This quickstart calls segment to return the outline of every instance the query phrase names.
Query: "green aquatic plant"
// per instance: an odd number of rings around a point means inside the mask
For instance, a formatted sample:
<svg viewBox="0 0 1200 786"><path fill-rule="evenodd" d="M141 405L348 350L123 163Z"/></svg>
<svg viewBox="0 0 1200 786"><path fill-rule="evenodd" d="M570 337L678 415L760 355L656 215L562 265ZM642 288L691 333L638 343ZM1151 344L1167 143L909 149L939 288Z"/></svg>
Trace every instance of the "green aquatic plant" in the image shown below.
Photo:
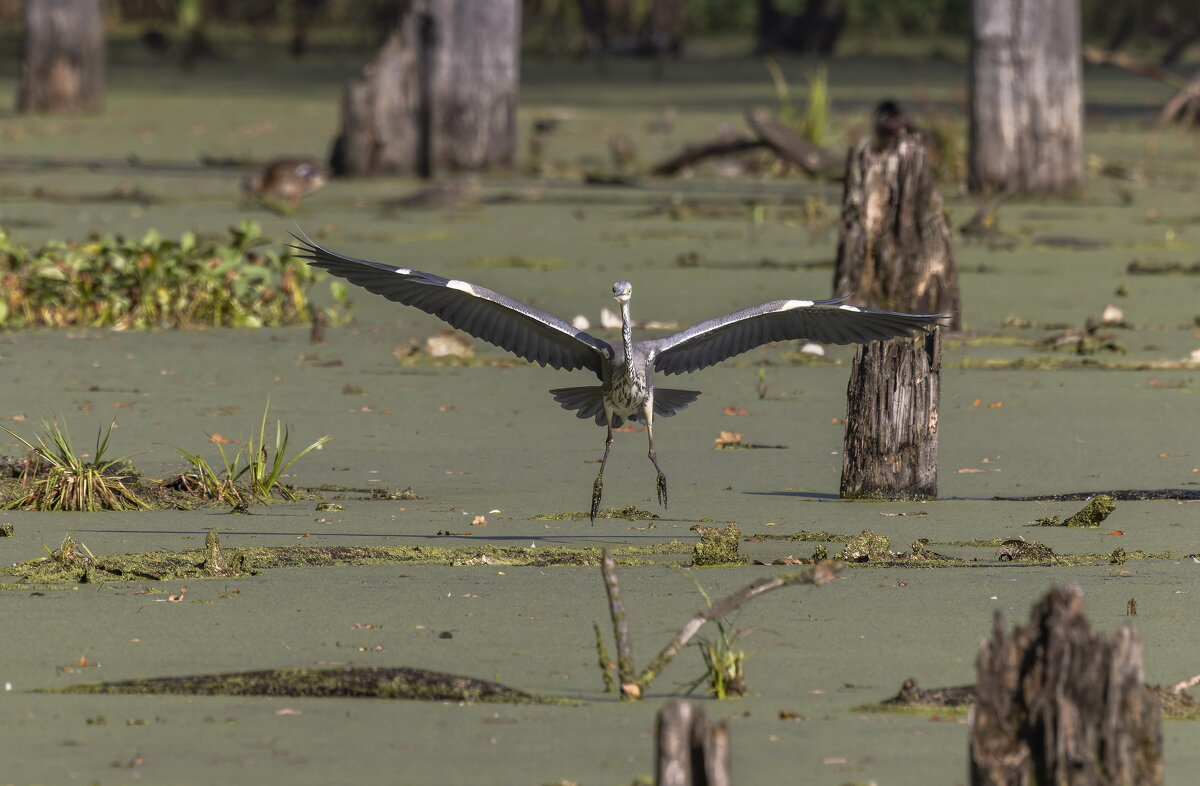
<svg viewBox="0 0 1200 786"><path fill-rule="evenodd" d="M268 449L266 441L267 425L267 411L265 408L257 443L252 438L246 445L247 464L246 469L252 494L260 500L268 500L274 491L286 500L293 501L299 498L290 487L282 483L281 478L294 463L311 451L318 448L332 438L322 437L307 446L291 457L287 458L287 449L289 441L289 430L280 421L276 421L273 451Z"/></svg>
<svg viewBox="0 0 1200 786"><path fill-rule="evenodd" d="M700 651L706 671L686 688L689 694L703 682L707 682L709 693L718 700L741 697L746 691L745 675L744 671L747 654L736 642L746 633L746 629L735 628L722 617L714 620L718 634L711 638L698 638L695 645ZM694 576L687 574L711 610L713 604L711 596Z"/></svg>
<svg viewBox="0 0 1200 786"><path fill-rule="evenodd" d="M268 443L269 400L264 411L257 438L253 434L232 457L225 450L220 441L216 441L223 468L218 470L201 456L178 447L174 448L191 464L191 472L181 473L176 482L185 489L192 491L207 499L222 501L235 506L243 506L252 501L269 502L275 494L287 501L294 501L300 498L291 487L282 482L282 478L299 459L331 439L327 437L320 438L289 457L290 429L276 419L273 446Z"/></svg>
<svg viewBox="0 0 1200 786"><path fill-rule="evenodd" d="M790 87L783 70L773 58L766 57L763 62L772 80L776 96L778 118L815 145L822 146L830 136L830 108L828 70L822 66L808 73L806 79L808 89L804 108L800 111L792 101Z"/></svg>
<svg viewBox="0 0 1200 786"><path fill-rule="evenodd" d="M137 240L107 234L72 244L54 240L40 247L21 246L0 228L0 328L61 327L111 327L121 329L185 328L211 326L257 327L308 324L314 315L307 291L323 275L290 253L259 249L267 242L256 222L244 222L230 229L226 238L206 237L185 231L178 240L167 239L152 230ZM330 289L337 305L324 311L331 324L342 319L338 309L345 299L344 286Z"/></svg>
<svg viewBox="0 0 1200 786"><path fill-rule="evenodd" d="M241 453L235 454L232 460L218 441L217 444L223 466L223 471L218 471L201 455L189 452L177 446L174 448L190 463L191 471L182 473L168 481L172 486L205 500L223 502L234 506L246 504L244 492L236 486L236 478L239 474L236 466Z"/></svg>
<svg viewBox="0 0 1200 786"><path fill-rule="evenodd" d="M830 111L828 69L824 66L820 66L806 76L808 87L806 102L799 124L801 134L816 145L821 146L827 142L830 135Z"/></svg>
<svg viewBox="0 0 1200 786"><path fill-rule="evenodd" d="M77 454L66 427L54 421L43 421L44 435L36 436L36 444L0 424L2 429L25 445L29 452L15 495L0 505L7 510L19 508L58 511L136 510L149 509L149 505L127 486L119 471L125 459L105 459L114 421L104 430L98 431L94 451L90 458Z"/></svg>

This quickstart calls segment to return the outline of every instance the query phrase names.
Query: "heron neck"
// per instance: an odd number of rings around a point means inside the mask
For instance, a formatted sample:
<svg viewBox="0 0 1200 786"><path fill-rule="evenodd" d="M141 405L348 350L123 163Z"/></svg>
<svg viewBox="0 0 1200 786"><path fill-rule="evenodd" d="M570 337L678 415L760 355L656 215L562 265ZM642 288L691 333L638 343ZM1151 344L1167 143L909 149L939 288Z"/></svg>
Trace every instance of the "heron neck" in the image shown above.
<svg viewBox="0 0 1200 786"><path fill-rule="evenodd" d="M621 304L622 328L622 337L625 356L627 363L631 363L633 356L632 322L629 302L627 301Z"/></svg>

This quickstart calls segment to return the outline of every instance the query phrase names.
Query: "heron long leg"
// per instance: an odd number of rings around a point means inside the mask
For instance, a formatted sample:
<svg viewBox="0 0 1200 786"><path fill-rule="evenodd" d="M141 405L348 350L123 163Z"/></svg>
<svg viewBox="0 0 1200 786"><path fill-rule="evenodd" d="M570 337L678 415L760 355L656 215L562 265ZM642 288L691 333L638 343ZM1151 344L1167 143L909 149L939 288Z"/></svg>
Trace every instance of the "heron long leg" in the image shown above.
<svg viewBox="0 0 1200 786"><path fill-rule="evenodd" d="M599 472L594 482L590 514L592 525L598 513L602 495L603 487L603 473L610 450L613 444L613 431L610 423L607 428L607 434L604 453L601 462Z"/></svg>
<svg viewBox="0 0 1200 786"><path fill-rule="evenodd" d="M657 463L653 437L653 401L651 397L643 407L642 418L647 427L648 441L648 455L657 473L656 487L659 504L666 508L668 499L667 490L667 478Z"/></svg>

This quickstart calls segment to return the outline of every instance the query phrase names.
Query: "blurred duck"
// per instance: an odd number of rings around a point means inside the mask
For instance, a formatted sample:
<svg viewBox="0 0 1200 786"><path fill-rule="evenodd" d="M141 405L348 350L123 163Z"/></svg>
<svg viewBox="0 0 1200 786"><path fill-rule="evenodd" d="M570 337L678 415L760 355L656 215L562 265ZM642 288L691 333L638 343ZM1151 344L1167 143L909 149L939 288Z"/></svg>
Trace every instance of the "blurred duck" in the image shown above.
<svg viewBox="0 0 1200 786"><path fill-rule="evenodd" d="M297 208L301 198L319 190L327 183L330 173L328 168L310 158L277 158L268 162L261 171L245 178L242 184L243 192L246 199L256 201L285 200L291 209Z"/></svg>

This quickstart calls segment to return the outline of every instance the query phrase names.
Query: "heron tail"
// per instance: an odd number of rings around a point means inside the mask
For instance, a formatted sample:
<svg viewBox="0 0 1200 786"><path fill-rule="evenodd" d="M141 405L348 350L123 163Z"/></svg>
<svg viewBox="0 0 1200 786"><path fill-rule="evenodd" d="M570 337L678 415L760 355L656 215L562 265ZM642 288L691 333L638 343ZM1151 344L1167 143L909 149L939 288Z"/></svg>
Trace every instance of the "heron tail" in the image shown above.
<svg viewBox="0 0 1200 786"><path fill-rule="evenodd" d="M603 389L599 386L582 386L577 387L554 389L549 391L556 401L566 410L576 412L576 416L581 419L594 419L597 425L605 426L605 418L603 402ZM659 388L654 389L654 412L657 417L670 417L690 405L701 395L701 391ZM622 425L623 420L618 416L612 426L616 429ZM638 416L634 414L628 419L638 421Z"/></svg>
<svg viewBox="0 0 1200 786"><path fill-rule="evenodd" d="M655 387L654 392L654 414L658 417L669 417L674 415L691 404L701 395L701 391L659 388Z"/></svg>
<svg viewBox="0 0 1200 786"><path fill-rule="evenodd" d="M566 388L554 389L549 391L556 401L566 410L576 412L576 417L583 419L594 418L596 424L601 426L605 425L605 417L603 403L603 389L599 386L582 386ZM617 422L612 425L619 428L621 422Z"/></svg>

